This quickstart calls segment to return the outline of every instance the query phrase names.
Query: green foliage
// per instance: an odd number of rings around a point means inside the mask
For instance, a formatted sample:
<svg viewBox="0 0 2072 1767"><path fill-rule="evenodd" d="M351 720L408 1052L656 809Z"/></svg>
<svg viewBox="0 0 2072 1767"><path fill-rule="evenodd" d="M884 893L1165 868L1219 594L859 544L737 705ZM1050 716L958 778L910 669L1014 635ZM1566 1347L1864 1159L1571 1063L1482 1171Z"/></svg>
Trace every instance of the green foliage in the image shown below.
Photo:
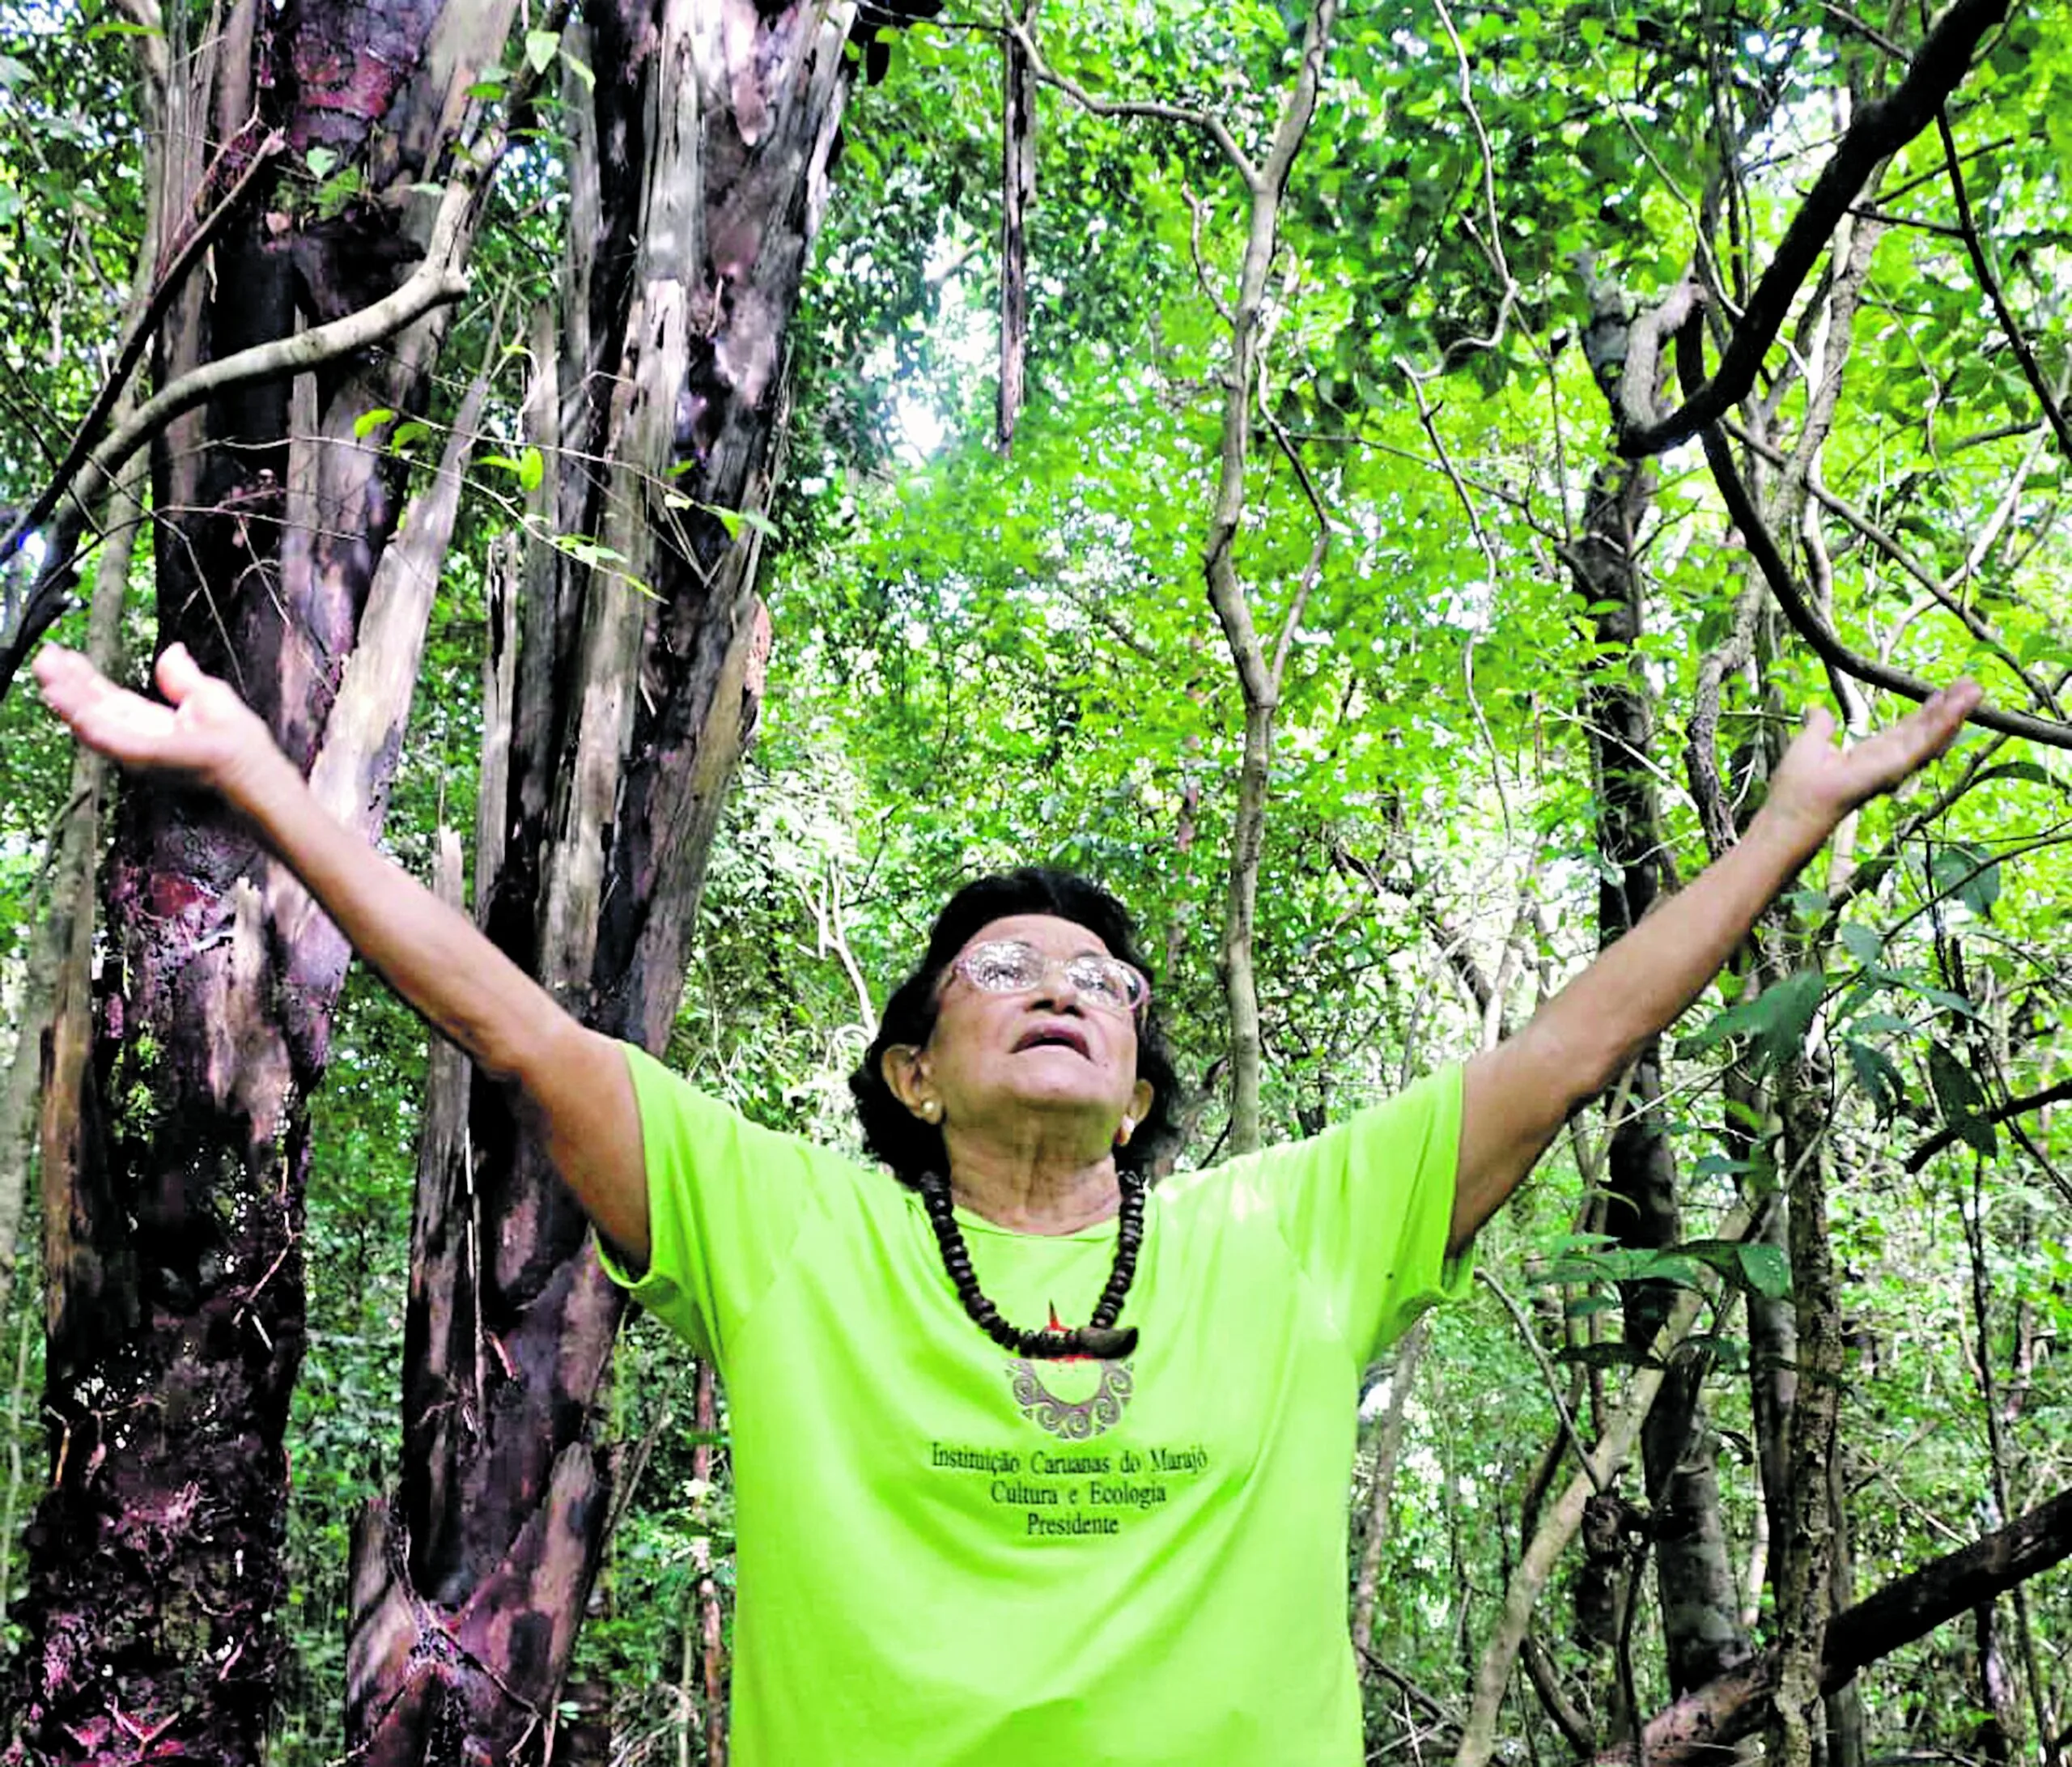
<svg viewBox="0 0 2072 1767"><path fill-rule="evenodd" d="M1236 557L1261 631L1289 622L1254 950L1264 985L1267 1117L1276 1136L1309 1132L1516 1022L1595 950L1599 890L1620 881L1602 847L1585 690L1594 670L1634 686L1653 707L1663 857L1687 877L1706 852L1688 737L1707 655L1749 627L1719 686L1715 770L1732 820L1758 805L1794 709L1832 686L1767 609L1743 622L1747 559L1692 457L1661 461L1631 538L1647 605L1629 639L1599 637L1570 572L1606 466L1607 409L1583 350L1592 282L1615 287L1631 317L1698 263L1738 308L1832 142L1893 70L1832 11L1787 3L1751 13L1577 0L1522 10L1346 9L1310 138L1288 183ZM784 478L768 512L708 512L763 546L776 636L755 750L711 856L684 1005L669 1053L699 1084L759 1121L852 1145L846 1078L930 918L960 882L1028 860L1097 875L1136 911L1190 1111L1182 1161L1214 1157L1229 1049L1218 966L1242 699L1202 587L1246 193L1206 132L1172 116L1096 118L1047 89L1040 100L1029 402L1010 457L991 445L998 294L998 40L986 32L917 27L897 38L890 77L858 90L845 120L835 195L791 340L794 382ZM1734 1200L1777 1190L1783 1136L1764 1088L1802 1068L1824 1087L1834 1257L1849 1342L1843 1482L1860 1593L1999 1519L1981 1368L2000 1380L2006 1509L2017 1511L2061 1484L2072 1255L2062 1226L2069 1144L2060 1116L1998 1111L2066 1073L2066 769L2053 751L1973 739L1902 804L1865 807L1848 857L1815 867L1667 1056L1660 1111L1678 1166L1683 1221L1666 1247L1621 1242L1601 1191L1603 1124L1594 1115L1551 1153L1538 1186L1484 1236L1485 1268L1526 1264L1543 1341L1525 1347L1493 1305L1449 1310L1437 1323L1391 1502L1374 1648L1412 1687L1457 1710L1516 1561L1550 1442L1549 1369L1587 1435L1641 1358L1625 1339L1643 1288L1700 1285L1717 1295L1679 1362L1703 1377L1738 1569L1759 1537L1749 1315L1801 1285L1778 1248L1714 1236ZM1836 266L1825 264L1788 331L1790 355L1841 370L1818 496L1780 527L1853 648L1932 679L1976 672L1998 699L2046 714L2071 664L2064 462L1982 300L1933 132L1897 153L1870 211L1887 217L1844 336L1819 308ZM294 1671L282 1692L275 1759L337 1759L346 1529L392 1458L418 1033L380 992L356 979L333 1036L304 1246L312 1329L294 1426ZM0 502L20 502L48 466L48 414L81 411L139 232L142 175L122 19L91 6L0 16ZM724 1602L731 1582L732 1516L724 1452L700 1478L687 1357L649 1325L629 1332L614 1395L614 1432L652 1447L586 1627L580 1671L615 1688L622 1759L671 1760L696 1701L681 1698L707 1574ZM2072 59L2062 32L2018 12L1950 108L1987 253L2049 377L2063 376ZM512 365L493 399L390 814L391 846L422 873L441 822L470 827L488 542L570 468L519 440ZM1044 52L1089 92L1208 113L1255 159L1265 151L1301 20L1279 5L1046 9ZM422 465L443 440L461 376L509 340L488 337L491 291L548 299L564 211L550 97L504 171L433 409L369 414L360 439ZM11 983L67 754L24 692L0 705L0 999ZM1979 1668L1951 1639L1926 1641L1866 1678L1874 1739L1970 1756ZM1746 424L1788 457L1816 376L1774 350ZM1568 1635L1558 1587L1540 1629L1565 1686L1602 1718L1611 1671ZM1645 1706L1667 1696L1648 1577L1640 1578L1634 1682ZM1391 1692L1369 1685L1375 1759L1429 1758ZM2038 1581L2030 1607L2045 1665L2061 1661L2072 1624L2062 1578ZM350 169L305 156L298 200L348 199ZM1535 1705L1507 1709L1521 1751L1560 1751ZM1314 491L1331 542L1305 592ZM1987 1311L1975 1311L1968 1221L1980 1240ZM609 565L594 535L553 534L566 551ZM512 53L548 67L558 45L534 32ZM1497 993L1486 1009L1463 984L1470 966Z"/></svg>

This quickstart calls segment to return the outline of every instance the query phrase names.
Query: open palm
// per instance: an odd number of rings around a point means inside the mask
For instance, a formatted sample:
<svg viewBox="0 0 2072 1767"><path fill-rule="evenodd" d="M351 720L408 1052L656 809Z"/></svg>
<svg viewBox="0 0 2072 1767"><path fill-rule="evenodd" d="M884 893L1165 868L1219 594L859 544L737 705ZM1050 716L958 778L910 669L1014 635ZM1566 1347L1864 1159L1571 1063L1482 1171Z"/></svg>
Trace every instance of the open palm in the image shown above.
<svg viewBox="0 0 2072 1767"><path fill-rule="evenodd" d="M167 703L159 703L116 685L76 652L51 644L40 651L32 668L46 703L84 743L131 770L167 773L229 795L241 773L273 750L265 726L226 682L205 673L182 645L170 646L159 658L155 677Z"/></svg>
<svg viewBox="0 0 2072 1767"><path fill-rule="evenodd" d="M1881 792L1892 789L1948 748L1965 718L1982 698L1978 685L1966 678L1935 693L1912 713L1846 750L1835 745L1835 720L1824 708L1815 707L1807 716L1804 727L1786 750L1772 783L1768 807L1773 813L1805 822L1823 837L1845 813Z"/></svg>

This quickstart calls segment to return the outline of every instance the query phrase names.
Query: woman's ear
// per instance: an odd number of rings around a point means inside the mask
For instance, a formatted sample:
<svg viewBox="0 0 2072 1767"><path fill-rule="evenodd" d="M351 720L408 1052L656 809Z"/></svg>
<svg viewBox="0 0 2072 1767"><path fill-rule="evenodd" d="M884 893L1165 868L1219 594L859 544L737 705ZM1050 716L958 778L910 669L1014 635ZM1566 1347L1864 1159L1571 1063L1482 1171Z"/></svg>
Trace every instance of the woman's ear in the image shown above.
<svg viewBox="0 0 2072 1767"><path fill-rule="evenodd" d="M925 1120L935 1120L940 1117L940 1106L930 1092L924 1054L919 1047L909 1044L890 1044L880 1059L881 1073L886 1085L909 1111ZM935 1116L930 1117L929 1106L933 1106Z"/></svg>
<svg viewBox="0 0 2072 1767"><path fill-rule="evenodd" d="M1133 1125L1140 1125L1148 1115L1155 1097L1154 1090L1148 1081L1139 1078L1134 1087L1127 1114Z"/></svg>

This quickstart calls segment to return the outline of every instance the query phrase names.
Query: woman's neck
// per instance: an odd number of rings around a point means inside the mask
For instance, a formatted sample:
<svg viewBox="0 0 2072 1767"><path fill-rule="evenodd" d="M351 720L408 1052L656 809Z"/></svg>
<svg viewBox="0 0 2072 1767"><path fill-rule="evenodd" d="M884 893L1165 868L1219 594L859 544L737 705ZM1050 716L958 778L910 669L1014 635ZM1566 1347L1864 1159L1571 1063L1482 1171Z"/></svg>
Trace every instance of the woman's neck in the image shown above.
<svg viewBox="0 0 2072 1767"><path fill-rule="evenodd" d="M1111 1151L1090 1161L1045 1158L1033 1152L961 1145L962 1138L947 1135L951 1192L955 1203L993 1224L1019 1234L1053 1236L1069 1234L1113 1217L1119 1204L1119 1186Z"/></svg>

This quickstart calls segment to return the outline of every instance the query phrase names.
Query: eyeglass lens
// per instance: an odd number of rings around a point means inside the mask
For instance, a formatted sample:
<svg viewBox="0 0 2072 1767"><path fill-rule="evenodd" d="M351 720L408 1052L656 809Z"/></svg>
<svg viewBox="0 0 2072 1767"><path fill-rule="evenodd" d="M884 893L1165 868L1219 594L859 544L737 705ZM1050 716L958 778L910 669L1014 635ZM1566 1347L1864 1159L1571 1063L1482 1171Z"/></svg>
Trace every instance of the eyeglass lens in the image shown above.
<svg viewBox="0 0 2072 1767"><path fill-rule="evenodd" d="M974 984L988 992L1008 992L1039 986L1049 972L1052 960L1031 945L1020 941L999 941L972 948L960 966ZM1134 970L1118 960L1089 953L1073 958L1059 966L1076 991L1103 1005L1126 1011L1141 1001L1146 986Z"/></svg>

